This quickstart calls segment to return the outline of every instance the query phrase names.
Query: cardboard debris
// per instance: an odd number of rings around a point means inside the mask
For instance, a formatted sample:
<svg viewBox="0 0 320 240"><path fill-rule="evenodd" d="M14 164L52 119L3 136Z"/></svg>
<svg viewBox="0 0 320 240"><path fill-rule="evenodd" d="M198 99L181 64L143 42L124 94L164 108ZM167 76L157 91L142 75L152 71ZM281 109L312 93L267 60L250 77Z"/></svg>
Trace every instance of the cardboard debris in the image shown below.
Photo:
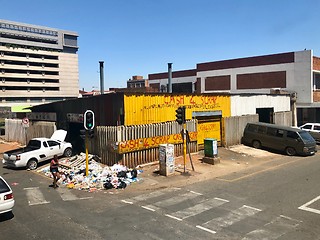
<svg viewBox="0 0 320 240"><path fill-rule="evenodd" d="M74 189L85 190L90 192L94 192L99 190L116 188L114 189L121 189L125 188L132 183L140 180L137 176L143 170L129 169L125 166L119 164L115 164L112 166L106 166L96 161L96 156L88 154L88 176L86 176L86 153L80 153L80 154L69 158L59 159L59 171L61 175L61 179L59 180L58 184L64 184L67 188ZM52 178L52 175L50 171L50 166L47 166L37 171L44 174L48 177Z"/></svg>

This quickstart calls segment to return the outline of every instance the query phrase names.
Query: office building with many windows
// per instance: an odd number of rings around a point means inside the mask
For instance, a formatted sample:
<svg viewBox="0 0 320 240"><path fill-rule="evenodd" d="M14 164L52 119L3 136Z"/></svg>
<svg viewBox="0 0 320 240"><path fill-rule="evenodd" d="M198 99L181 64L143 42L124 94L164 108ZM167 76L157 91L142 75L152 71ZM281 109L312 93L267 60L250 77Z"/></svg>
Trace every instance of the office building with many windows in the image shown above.
<svg viewBox="0 0 320 240"><path fill-rule="evenodd" d="M35 105L78 97L79 91L78 56L78 45L77 41L78 35L76 32L61 30L52 28L21 23L4 20L0 20L0 108L5 109L22 108Z"/></svg>

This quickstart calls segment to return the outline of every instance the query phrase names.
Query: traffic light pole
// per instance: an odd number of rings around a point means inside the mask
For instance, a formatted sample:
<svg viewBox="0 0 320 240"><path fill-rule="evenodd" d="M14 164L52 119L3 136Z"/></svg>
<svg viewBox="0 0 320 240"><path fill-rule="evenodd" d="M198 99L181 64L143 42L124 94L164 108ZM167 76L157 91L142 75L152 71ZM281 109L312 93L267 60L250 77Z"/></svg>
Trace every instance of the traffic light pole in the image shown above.
<svg viewBox="0 0 320 240"><path fill-rule="evenodd" d="M184 166L184 174L186 171L186 146L187 148L186 141L187 143L186 139L187 141L186 134L186 123L184 123L183 126L183 150Z"/></svg>
<svg viewBox="0 0 320 240"><path fill-rule="evenodd" d="M86 155L86 176L88 176L89 168L89 166L88 161L89 163L88 156L88 131L86 131L85 140Z"/></svg>

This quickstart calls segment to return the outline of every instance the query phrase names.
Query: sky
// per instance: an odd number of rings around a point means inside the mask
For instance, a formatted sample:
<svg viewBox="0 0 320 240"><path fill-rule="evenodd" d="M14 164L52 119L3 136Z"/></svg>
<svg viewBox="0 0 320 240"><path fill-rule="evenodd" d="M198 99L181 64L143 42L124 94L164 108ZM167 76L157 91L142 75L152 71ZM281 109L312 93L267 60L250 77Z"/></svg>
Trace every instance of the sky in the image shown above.
<svg viewBox="0 0 320 240"><path fill-rule="evenodd" d="M104 61L104 89L126 87L126 81L136 74L148 79L148 74L164 72L168 70L168 63L172 63L172 71L195 69L197 63L201 63L246 57L305 50L309 49L313 50L313 54L320 57L320 43L319 18L320 0L93 0L89 1L81 0L57 0L53 1L33 0L0 0L1 8L0 19L37 25L77 32L79 36L78 40L79 72L79 88L88 91L95 89L100 91L100 84L99 61Z"/></svg>

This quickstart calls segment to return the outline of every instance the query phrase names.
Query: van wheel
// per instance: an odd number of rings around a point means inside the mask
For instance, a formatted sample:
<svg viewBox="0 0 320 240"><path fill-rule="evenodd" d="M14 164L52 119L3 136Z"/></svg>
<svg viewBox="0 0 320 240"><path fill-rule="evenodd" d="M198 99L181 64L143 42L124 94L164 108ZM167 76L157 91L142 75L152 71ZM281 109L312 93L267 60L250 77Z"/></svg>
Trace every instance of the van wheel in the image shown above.
<svg viewBox="0 0 320 240"><path fill-rule="evenodd" d="M286 149L286 153L289 157L290 156L296 155L296 150L295 149L291 147L287 147Z"/></svg>
<svg viewBox="0 0 320 240"><path fill-rule="evenodd" d="M38 165L37 160L33 159L30 159L27 164L27 169L34 170L37 168L37 163Z"/></svg>
<svg viewBox="0 0 320 240"><path fill-rule="evenodd" d="M253 140L252 145L254 148L260 149L261 147L261 145L260 141L256 140Z"/></svg>

